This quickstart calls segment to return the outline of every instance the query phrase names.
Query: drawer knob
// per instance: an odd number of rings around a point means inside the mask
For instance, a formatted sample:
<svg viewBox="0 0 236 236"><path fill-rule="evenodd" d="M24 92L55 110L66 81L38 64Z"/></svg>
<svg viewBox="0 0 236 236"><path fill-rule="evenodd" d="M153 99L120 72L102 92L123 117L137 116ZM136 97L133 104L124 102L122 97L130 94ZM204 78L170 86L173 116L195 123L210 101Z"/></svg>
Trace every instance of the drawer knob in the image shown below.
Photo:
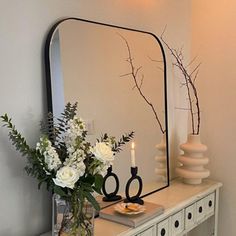
<svg viewBox="0 0 236 236"><path fill-rule="evenodd" d="M210 200L208 204L209 207L212 207L212 201Z"/></svg>
<svg viewBox="0 0 236 236"><path fill-rule="evenodd" d="M176 220L174 225L175 225L176 228L180 227L179 226L179 222L180 221Z"/></svg>
<svg viewBox="0 0 236 236"><path fill-rule="evenodd" d="M192 213L189 212L188 215L188 219L191 220L192 218Z"/></svg>
<svg viewBox="0 0 236 236"><path fill-rule="evenodd" d="M203 210L201 205L199 208L199 213L202 213Z"/></svg>
<svg viewBox="0 0 236 236"><path fill-rule="evenodd" d="M164 236L166 233L166 231L163 227L161 231L161 236Z"/></svg>

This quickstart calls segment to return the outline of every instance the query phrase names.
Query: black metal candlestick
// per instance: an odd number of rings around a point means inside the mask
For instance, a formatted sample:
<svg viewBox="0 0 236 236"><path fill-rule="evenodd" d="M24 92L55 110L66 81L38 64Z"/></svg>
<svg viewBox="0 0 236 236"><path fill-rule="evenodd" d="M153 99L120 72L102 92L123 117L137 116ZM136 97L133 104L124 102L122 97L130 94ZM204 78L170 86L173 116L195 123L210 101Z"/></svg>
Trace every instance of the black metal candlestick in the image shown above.
<svg viewBox="0 0 236 236"><path fill-rule="evenodd" d="M141 177L137 175L138 171L138 167L131 167L131 177L128 181L126 185L125 193L126 195L126 199L123 201L127 203L128 202L137 203L143 205L144 203L144 202L140 197L140 196L142 192L143 185ZM130 186L131 184L134 180L138 180L139 184L139 188L137 194L131 197L130 196L129 192L130 190Z"/></svg>
<svg viewBox="0 0 236 236"><path fill-rule="evenodd" d="M119 195L117 195L117 194L119 190L119 181L118 176L114 173L112 171L112 166L110 166L107 170L107 174L105 175L103 184L102 189L103 193L105 196L103 197L103 201L108 202L113 201L117 201L123 198ZM108 193L107 194L106 187L106 182L109 177L113 177L115 180L116 184L114 192Z"/></svg>

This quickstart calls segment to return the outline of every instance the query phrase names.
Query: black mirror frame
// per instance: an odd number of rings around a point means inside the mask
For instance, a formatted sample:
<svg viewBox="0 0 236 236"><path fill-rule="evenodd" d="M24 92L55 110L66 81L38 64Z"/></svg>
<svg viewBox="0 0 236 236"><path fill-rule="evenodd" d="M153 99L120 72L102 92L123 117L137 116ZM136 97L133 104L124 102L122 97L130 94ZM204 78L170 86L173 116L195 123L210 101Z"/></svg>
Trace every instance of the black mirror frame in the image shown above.
<svg viewBox="0 0 236 236"><path fill-rule="evenodd" d="M44 49L44 53L45 73L46 77L47 99L47 108L48 112L53 112L52 90L51 83L51 78L50 57L50 46L53 35L56 30L61 23L68 20L76 20L99 25L111 27L121 29L137 32L148 34L155 38L159 45L160 46L163 58L164 68L163 73L164 71L164 95L165 111L166 143L167 167L167 185L158 189L145 194L141 196L142 198L147 196L151 194L166 188L169 187L170 183L169 168L169 153L168 132L168 114L167 110L168 106L167 99L167 83L166 58L163 46L160 40L155 34L148 32L140 30L133 29L114 25L87 20L73 17L68 17L70 18L65 18L61 20L60 20L53 25L49 31L46 40Z"/></svg>

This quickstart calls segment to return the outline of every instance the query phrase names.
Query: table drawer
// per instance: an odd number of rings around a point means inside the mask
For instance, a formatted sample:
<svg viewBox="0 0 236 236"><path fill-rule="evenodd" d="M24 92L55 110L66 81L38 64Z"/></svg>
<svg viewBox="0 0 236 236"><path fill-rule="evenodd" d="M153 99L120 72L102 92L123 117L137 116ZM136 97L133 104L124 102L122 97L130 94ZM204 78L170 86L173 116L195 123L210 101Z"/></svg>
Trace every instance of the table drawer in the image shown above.
<svg viewBox="0 0 236 236"><path fill-rule="evenodd" d="M207 213L207 215L213 213L215 209L215 193L213 193L209 195L205 198L206 215Z"/></svg>
<svg viewBox="0 0 236 236"><path fill-rule="evenodd" d="M157 236L171 236L169 230L169 217L168 219L161 221L163 222L158 223L157 228Z"/></svg>
<svg viewBox="0 0 236 236"><path fill-rule="evenodd" d="M155 226L153 226L149 228L142 232L143 233L138 234L138 236L156 236L156 231Z"/></svg>
<svg viewBox="0 0 236 236"><path fill-rule="evenodd" d="M189 229L189 228L193 227L196 221L196 205L195 203L191 205L187 207L186 206L185 213L185 229Z"/></svg>
<svg viewBox="0 0 236 236"><path fill-rule="evenodd" d="M205 199L204 197L203 199L199 200L196 204L196 221L198 222L202 220L205 216L206 212Z"/></svg>
<svg viewBox="0 0 236 236"><path fill-rule="evenodd" d="M182 210L171 216L171 236L174 236L180 234L182 231L183 233L184 227L184 210Z"/></svg>

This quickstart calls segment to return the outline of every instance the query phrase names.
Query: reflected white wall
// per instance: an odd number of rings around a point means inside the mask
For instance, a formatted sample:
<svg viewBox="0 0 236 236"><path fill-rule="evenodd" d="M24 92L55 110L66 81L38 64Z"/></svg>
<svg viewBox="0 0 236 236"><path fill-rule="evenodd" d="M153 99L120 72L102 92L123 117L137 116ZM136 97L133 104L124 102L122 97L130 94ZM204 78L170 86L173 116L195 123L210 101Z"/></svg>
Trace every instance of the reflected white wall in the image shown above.
<svg viewBox="0 0 236 236"><path fill-rule="evenodd" d="M79 104L79 115L85 120L93 121L94 125L94 134L89 136L93 143L105 132L118 139L122 135L131 131L135 132L134 139L136 146L136 163L139 169L140 176L142 176L144 184L151 182L156 182L156 187L151 190L153 191L166 185L166 182L158 181L155 172L156 163L155 158L157 154L156 144L160 142L162 137L162 132L156 119L154 112L135 87L135 82L130 74L131 70L131 65L127 62L128 54L128 50L125 42L121 36L127 40L130 49L135 71L140 68L136 78L139 85L142 83L141 90L145 97L153 106L159 117L163 129L165 129L164 88L164 64L161 49L156 39L150 34L131 31L78 21L73 21L63 22L59 28L60 34L62 67L64 84L64 92L66 102L73 102L77 101ZM124 192L126 182L130 176L130 152L130 143L123 147L124 151L116 155L116 157L113 168L121 180L121 191ZM57 80L57 76L52 79Z"/></svg>
<svg viewBox="0 0 236 236"><path fill-rule="evenodd" d="M52 41L50 45L50 58L51 76L52 90L53 102L55 105L53 108L53 113L55 117L60 117L60 115L63 111L64 107L64 87L62 70L61 61L60 39L59 35L59 31L57 30L54 35ZM56 77L56 80L52 79Z"/></svg>

